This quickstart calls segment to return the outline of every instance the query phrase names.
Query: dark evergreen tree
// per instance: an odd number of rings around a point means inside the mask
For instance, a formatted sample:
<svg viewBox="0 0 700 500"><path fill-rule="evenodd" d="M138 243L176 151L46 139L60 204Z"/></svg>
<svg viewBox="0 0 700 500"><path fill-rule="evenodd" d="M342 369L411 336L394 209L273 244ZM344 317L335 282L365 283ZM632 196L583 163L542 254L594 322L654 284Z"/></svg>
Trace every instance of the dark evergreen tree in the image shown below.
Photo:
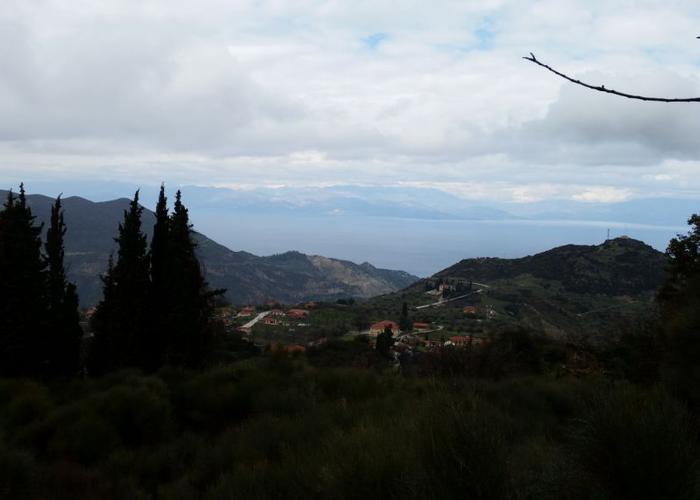
<svg viewBox="0 0 700 500"><path fill-rule="evenodd" d="M409 317L407 302L403 302L402 306L402 310L399 322L399 326L401 331L407 331L411 330L413 326L411 321Z"/></svg>
<svg viewBox="0 0 700 500"><path fill-rule="evenodd" d="M665 315L673 315L676 310L685 308L688 302L694 300L700 296L700 215L692 215L688 221L691 229L687 235L679 235L671 240L666 251L668 260L667 273L667 279L660 291L658 298Z"/></svg>
<svg viewBox="0 0 700 500"><path fill-rule="evenodd" d="M167 200L164 187L165 186L161 185L159 197L155 212L156 220L153 231L150 254L151 256L151 275L154 290L162 292L166 287L168 267L168 248L170 232L170 220L168 215Z"/></svg>
<svg viewBox="0 0 700 500"><path fill-rule="evenodd" d="M169 303L169 270L170 220L168 213L167 202L164 185L161 185L159 197L155 212L156 220L153 230L150 250L151 280L151 303L152 307L151 330L145 341L144 345L146 360L148 364L147 368L152 370L158 368L163 363L168 341L168 331L171 320L171 313Z"/></svg>
<svg viewBox="0 0 700 500"><path fill-rule="evenodd" d="M199 261L196 255L196 244L193 238L187 209L182 203L180 191L178 189L172 215L170 215L167 278L167 311L165 318L168 339L167 362L176 365L199 366L204 363L211 345L212 337L211 319L213 310L213 298L220 292L212 292L208 290Z"/></svg>
<svg viewBox="0 0 700 500"><path fill-rule="evenodd" d="M44 331L47 306L45 287L45 262L41 255L41 227L34 224L34 217L27 202L23 183L17 198L10 192L0 214L0 373L7 375L30 375L42 373L45 363Z"/></svg>
<svg viewBox="0 0 700 500"><path fill-rule="evenodd" d="M391 326L387 325L382 333L377 336L376 343L376 351L382 356L386 358L391 358L391 347L394 345L395 341L393 337L393 332Z"/></svg>
<svg viewBox="0 0 700 500"><path fill-rule="evenodd" d="M658 297L661 309L664 328L667 356L663 371L666 379L677 393L682 397L696 410L700 410L700 373L698 361L700 357L700 215L693 215L688 222L691 228L687 235L681 235L671 240L666 252L668 259L668 277L661 289Z"/></svg>
<svg viewBox="0 0 700 500"><path fill-rule="evenodd" d="M148 368L150 364L147 351L143 346L149 344L145 339L151 333L149 307L150 292L149 261L146 237L141 228L142 207L138 203L139 195L137 191L119 226L116 240L118 247L116 263L111 265L103 279L104 287L104 298L98 305L93 318L94 341L90 366L91 372L98 373L126 366L138 366Z"/></svg>
<svg viewBox="0 0 700 500"><path fill-rule="evenodd" d="M67 282L64 264L64 238L66 230L60 195L51 210L50 224L46 236L45 250L48 267L47 274L48 323L46 333L45 346L47 350L45 356L48 361L48 369L50 374L57 375L73 375L78 372L80 364L80 351L82 336L82 330L79 323L78 298L75 285Z"/></svg>

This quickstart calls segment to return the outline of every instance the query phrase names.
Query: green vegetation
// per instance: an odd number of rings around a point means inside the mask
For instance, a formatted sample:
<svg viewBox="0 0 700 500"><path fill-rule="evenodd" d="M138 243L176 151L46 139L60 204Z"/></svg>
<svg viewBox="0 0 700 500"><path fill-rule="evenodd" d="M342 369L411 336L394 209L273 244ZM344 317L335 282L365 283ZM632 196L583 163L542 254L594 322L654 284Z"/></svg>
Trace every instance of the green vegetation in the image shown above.
<svg viewBox="0 0 700 500"><path fill-rule="evenodd" d="M0 350L2 374L0 381L0 498L19 499L295 499L396 498L407 499L700 499L700 370L700 216L690 218L691 232L672 241L668 250L669 274L659 293L658 304L622 327L611 326L596 337L552 335L552 329L534 326L523 311L535 310L556 329L558 318L583 320L595 300L614 308L650 293L645 284L633 295L628 287L644 277L618 278L604 268L640 262L633 256L646 251L634 242L616 241L582 251L564 247L561 258L579 267L562 280L547 275L552 255L526 260L506 278L492 280L488 289L463 277L441 277L436 292L424 283L398 294L363 303L318 304L254 327L249 342L231 330L231 308L222 306L208 290L197 259L188 216L179 192L171 215L162 189L150 251L143 231L137 193L118 230L119 251L104 279L104 297L95 314L95 338L81 347L76 341L77 297L65 277L61 199L56 200L43 256L40 235L22 189L16 201L11 194L0 214ZM402 329L397 337L389 325L374 339L358 332L376 320L399 318ZM88 348L88 377L77 377L77 348ZM419 310L417 300L440 300L445 302ZM444 342L424 341L465 332ZM282 343L260 350L255 344Z"/></svg>
<svg viewBox="0 0 700 500"><path fill-rule="evenodd" d="M555 336L572 336L603 339L620 332L629 324L654 318L657 313L655 293L663 283L666 258L663 254L637 240L618 238L596 246L568 245L532 256L519 259L467 259L438 273L435 277L419 282L399 292L367 300L361 307L372 321L391 318L399 320L402 303L408 303L412 321L439 324L445 328L445 335L468 334L483 336L515 325L523 326ZM464 306L473 306L478 310L475 315L464 313ZM442 304L420 309L415 308L442 300L450 300ZM450 283L450 288L440 292L435 288Z"/></svg>
<svg viewBox="0 0 700 500"><path fill-rule="evenodd" d="M0 375L58 376L74 375L79 367L79 351L82 332L79 326L78 301L75 286L67 281L65 277L63 239L66 229L64 224L60 196L51 209L51 217L45 246L46 254L42 254L41 227L35 224L35 218L27 203L24 186L20 185L19 196L9 193L0 213Z"/></svg>
<svg viewBox="0 0 700 500"><path fill-rule="evenodd" d="M118 229L118 250L116 263L110 262L104 281L104 298L97 306L92 322L95 336L90 346L89 368L92 373L104 373L124 367L139 367L147 371L153 371L165 364L194 367L203 365L213 349L213 299L216 293L208 290L197 258L187 210L181 202L181 192L177 192L173 214L168 217L164 188L161 188L154 234L149 253L146 236L141 229L143 208L138 204L138 190Z"/></svg>
<svg viewBox="0 0 700 500"><path fill-rule="evenodd" d="M508 498L696 498L698 442L694 424L688 411L657 388L644 389L625 383L611 385L600 379L557 379L544 375L525 374L498 382L477 378L414 378L357 368L314 368L301 359L274 355L202 371L166 369L150 377L134 371L121 371L100 379L48 385L19 379L0 382L0 421L3 431L0 443L0 490L5 498L99 498L103 499L190 498Z"/></svg>

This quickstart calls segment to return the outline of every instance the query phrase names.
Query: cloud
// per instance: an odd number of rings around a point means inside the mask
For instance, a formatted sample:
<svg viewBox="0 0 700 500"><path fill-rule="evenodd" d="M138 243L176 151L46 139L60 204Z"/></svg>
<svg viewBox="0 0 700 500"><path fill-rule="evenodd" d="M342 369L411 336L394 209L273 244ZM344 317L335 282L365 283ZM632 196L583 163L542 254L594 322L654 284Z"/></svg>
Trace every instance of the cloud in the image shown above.
<svg viewBox="0 0 700 500"><path fill-rule="evenodd" d="M628 101L577 88L519 58L530 51L570 74L622 90L665 95L700 95L697 32L700 8L695 2L641 1L629 6L596 0L510 0L418 2L303 0L298 2L252 1L112 0L100 2L45 0L4 0L0 22L0 180L42 178L101 177L138 182L171 181L192 184L227 185L298 185L435 183L469 197L490 196L517 201L581 196L592 202L624 192L631 197L667 193L700 193L697 105L667 105Z"/></svg>
<svg viewBox="0 0 700 500"><path fill-rule="evenodd" d="M616 203L625 201L629 198L630 194L629 190L609 187L593 187L585 189L583 192L571 196L573 200L591 203Z"/></svg>

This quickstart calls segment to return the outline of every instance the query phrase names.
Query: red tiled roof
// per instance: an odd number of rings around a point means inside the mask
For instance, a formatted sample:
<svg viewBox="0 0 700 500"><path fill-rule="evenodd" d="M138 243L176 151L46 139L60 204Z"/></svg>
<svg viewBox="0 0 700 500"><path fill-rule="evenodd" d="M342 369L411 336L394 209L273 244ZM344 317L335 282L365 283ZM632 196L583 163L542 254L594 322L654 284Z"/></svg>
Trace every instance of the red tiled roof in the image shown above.
<svg viewBox="0 0 700 500"><path fill-rule="evenodd" d="M370 329L373 330L383 330L388 326L390 326L392 330L398 330L399 326L396 322L388 320L384 320L377 323L371 325Z"/></svg>
<svg viewBox="0 0 700 500"><path fill-rule="evenodd" d="M291 310L287 311L287 316L295 318L303 318L309 315L309 311L302 309L289 309Z"/></svg>

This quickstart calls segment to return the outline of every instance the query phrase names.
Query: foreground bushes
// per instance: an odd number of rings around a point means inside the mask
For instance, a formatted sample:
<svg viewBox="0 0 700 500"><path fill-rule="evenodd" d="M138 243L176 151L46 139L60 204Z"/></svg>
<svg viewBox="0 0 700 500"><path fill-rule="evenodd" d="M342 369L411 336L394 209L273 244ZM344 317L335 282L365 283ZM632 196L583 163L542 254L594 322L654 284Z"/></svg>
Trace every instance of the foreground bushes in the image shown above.
<svg viewBox="0 0 700 500"><path fill-rule="evenodd" d="M34 382L0 381L0 498L205 499L252 498L435 498L510 499L541 498L601 499L611 498L697 498L698 454L696 427L685 409L663 392L589 381L555 380L543 376L508 379L500 382L414 379L362 369L312 368L301 359L276 356L255 359L203 372L167 369L152 377L125 371L104 378L48 387Z"/></svg>

